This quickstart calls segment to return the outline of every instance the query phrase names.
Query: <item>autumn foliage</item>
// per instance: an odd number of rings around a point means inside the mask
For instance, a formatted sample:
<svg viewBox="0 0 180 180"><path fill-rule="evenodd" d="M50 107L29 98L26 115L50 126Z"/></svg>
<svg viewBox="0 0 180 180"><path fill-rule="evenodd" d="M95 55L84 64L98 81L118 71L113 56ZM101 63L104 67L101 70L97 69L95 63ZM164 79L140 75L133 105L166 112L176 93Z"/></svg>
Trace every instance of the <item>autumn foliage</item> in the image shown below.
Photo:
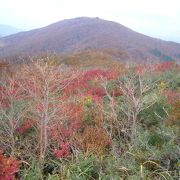
<svg viewBox="0 0 180 180"><path fill-rule="evenodd" d="M41 61L38 61L31 64L20 66L17 72L2 79L0 85L0 118L0 148L4 152L0 151L0 180L12 180L20 176L20 167L23 171L28 166L21 166L21 162L24 161L28 164L32 164L32 157L39 162L42 174L53 173L49 170L44 170L46 166L51 167L58 175L57 166L50 163L57 162L64 164L62 166L68 162L75 163L81 153L86 159L95 156L99 159L99 164L102 166L100 171L107 173L105 166L107 166L102 164L102 157L124 158L128 155L123 152L136 153L139 137L139 128L146 135L142 141L148 136L150 140L154 143L158 142L157 132L159 127L152 125L155 118L159 122L165 123L163 127L172 128L179 125L179 91L178 87L171 90L166 78L161 77L173 68L178 68L174 63L166 62L161 64L136 66L122 71L108 68L104 69L77 69L70 67L64 68L60 65L56 65ZM132 169L121 167L124 170L118 175L125 178L124 173L129 175L135 173ZM143 162L155 159L164 167L163 155L162 162L156 157L144 157ZM146 151L150 154L148 147L145 151L144 143L141 148L140 154ZM169 158L172 167L175 168L176 157L172 160ZM67 170L66 178L69 173L75 172ZM178 86L175 81L173 86ZM134 159L132 163L136 162L137 158ZM177 142L177 138L172 142ZM165 142L161 148L165 147ZM62 168L65 173L66 168ZM63 177L63 172L59 175ZM161 122L164 117L165 121Z"/></svg>
<svg viewBox="0 0 180 180"><path fill-rule="evenodd" d="M14 157L5 157L1 151L0 154L0 180L14 180L16 177L16 173L18 173L20 169L21 165L21 161L16 160Z"/></svg>

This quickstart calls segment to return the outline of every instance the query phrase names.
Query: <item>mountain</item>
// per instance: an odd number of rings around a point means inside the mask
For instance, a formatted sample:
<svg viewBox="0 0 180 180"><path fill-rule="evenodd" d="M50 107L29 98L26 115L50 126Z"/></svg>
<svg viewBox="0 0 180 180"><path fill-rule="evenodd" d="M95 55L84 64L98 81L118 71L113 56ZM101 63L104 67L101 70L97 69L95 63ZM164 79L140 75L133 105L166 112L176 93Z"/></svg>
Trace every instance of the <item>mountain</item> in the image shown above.
<svg viewBox="0 0 180 180"><path fill-rule="evenodd" d="M137 62L138 61L143 61L148 62L160 60L165 61L180 60L180 44L172 42L165 41L158 39L149 37L145 35L136 32L118 23L97 18L80 17L80 18L69 19L58 22L42 28L29 31L25 32L21 32L16 34L1 38L0 39L0 57L2 58L6 57L30 55L37 55L43 53L55 53L67 55L72 54L78 54L84 52L91 52L89 51L97 52L95 51L102 52L99 54L104 54L115 59L124 61L128 60Z"/></svg>
<svg viewBox="0 0 180 180"><path fill-rule="evenodd" d="M4 25L0 24L0 37L8 36L9 35L14 34L20 31L20 30L14 27L8 25Z"/></svg>

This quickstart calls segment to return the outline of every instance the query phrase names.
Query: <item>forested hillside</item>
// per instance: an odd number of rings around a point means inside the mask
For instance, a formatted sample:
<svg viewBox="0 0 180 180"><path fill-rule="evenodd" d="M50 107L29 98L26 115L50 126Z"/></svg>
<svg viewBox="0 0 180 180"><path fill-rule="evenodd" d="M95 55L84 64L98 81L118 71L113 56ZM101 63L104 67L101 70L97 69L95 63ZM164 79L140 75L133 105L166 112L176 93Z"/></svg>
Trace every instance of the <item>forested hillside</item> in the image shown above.
<svg viewBox="0 0 180 180"><path fill-rule="evenodd" d="M180 61L180 44L172 42L165 41L147 36L136 32L118 23L97 18L79 17L81 18L68 19L58 22L42 28L20 33L6 37L0 39L0 58L6 58L7 60L16 61L14 57L35 56L44 54L44 53L49 55L56 54L70 55L79 53L83 53L89 51L98 51L105 54L106 58L115 59L119 61L143 62L148 63L156 62L161 61Z"/></svg>

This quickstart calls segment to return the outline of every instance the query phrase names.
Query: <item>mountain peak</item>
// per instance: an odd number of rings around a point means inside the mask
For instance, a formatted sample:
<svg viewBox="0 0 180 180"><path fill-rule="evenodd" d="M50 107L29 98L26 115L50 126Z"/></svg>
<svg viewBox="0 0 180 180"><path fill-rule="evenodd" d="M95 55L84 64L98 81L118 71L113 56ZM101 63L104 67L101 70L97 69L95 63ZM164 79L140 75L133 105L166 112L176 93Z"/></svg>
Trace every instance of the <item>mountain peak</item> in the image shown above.
<svg viewBox="0 0 180 180"><path fill-rule="evenodd" d="M106 49L115 49L111 52L111 56L116 57L117 60L149 61L154 60L177 60L180 56L180 44L176 43L168 42L146 36L142 34L136 32L118 23L111 21L104 20L97 17L89 18L91 17L77 17L79 18L67 19L55 23L43 28L38 29L20 33L3 38L0 39L0 57L3 57L26 54L27 55L35 55L41 53L56 53L71 54L77 52L81 52L89 50L97 49L102 52ZM125 56L118 56L117 50L127 55ZM112 52L116 52L116 55L112 55Z"/></svg>

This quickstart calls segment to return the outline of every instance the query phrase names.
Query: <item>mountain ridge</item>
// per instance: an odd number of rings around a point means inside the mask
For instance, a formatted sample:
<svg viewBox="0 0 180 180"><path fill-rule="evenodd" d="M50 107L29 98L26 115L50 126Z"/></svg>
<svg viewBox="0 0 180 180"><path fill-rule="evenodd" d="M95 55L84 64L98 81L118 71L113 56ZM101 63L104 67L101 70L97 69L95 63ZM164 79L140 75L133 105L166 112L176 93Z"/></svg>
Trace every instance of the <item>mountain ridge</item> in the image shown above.
<svg viewBox="0 0 180 180"><path fill-rule="evenodd" d="M150 37L134 31L116 22L104 20L99 18L78 17L80 18L69 19L63 20L52 24L45 27L29 31L19 33L12 35L6 37L0 38L0 57L3 58L10 56L21 55L34 55L44 53L72 54L90 50L100 49L100 50L104 51L104 49L118 49L125 52L128 56L123 59L121 57L117 58L121 60L148 61L167 60L179 60L180 52L180 44L178 43L160 40L160 39Z"/></svg>

